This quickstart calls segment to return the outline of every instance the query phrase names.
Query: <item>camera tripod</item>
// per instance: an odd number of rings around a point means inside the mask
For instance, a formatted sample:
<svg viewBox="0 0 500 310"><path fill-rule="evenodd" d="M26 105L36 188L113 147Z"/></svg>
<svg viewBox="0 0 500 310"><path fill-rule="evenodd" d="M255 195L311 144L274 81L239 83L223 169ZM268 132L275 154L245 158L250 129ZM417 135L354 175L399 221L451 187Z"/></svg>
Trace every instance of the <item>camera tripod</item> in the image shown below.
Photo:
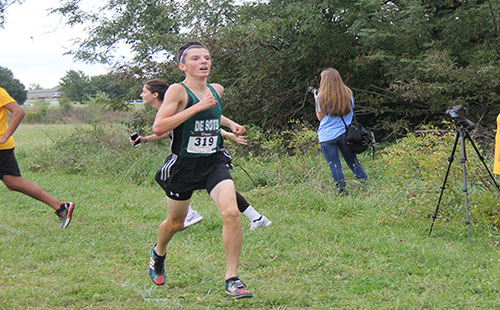
<svg viewBox="0 0 500 310"><path fill-rule="evenodd" d="M471 245L470 224L469 214L468 197L467 183L466 172L466 163L467 159L466 154L465 143L466 137L472 145L476 153L486 169L490 176L498 191L500 192L500 188L492 174L485 163L483 158L478 150L466 128L462 124L457 130L457 133L451 155L448 159L449 163L442 187L441 186L441 191L437 205L429 232L429 236L431 235L435 220L436 220L439 208L450 170L454 157L459 139L460 139L461 155L460 162L462 163L463 181L464 184L463 191L465 195L466 222L468 233L468 242L469 246Z"/></svg>

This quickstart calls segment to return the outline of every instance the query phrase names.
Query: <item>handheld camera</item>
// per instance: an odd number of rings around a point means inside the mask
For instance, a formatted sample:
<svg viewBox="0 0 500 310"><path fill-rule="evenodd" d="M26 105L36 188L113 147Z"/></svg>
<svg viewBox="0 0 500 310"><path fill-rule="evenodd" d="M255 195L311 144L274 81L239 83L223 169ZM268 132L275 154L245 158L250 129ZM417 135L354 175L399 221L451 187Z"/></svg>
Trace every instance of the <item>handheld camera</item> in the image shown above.
<svg viewBox="0 0 500 310"><path fill-rule="evenodd" d="M318 93L318 89L314 87L310 86L311 87L308 87L307 91L313 94L317 94Z"/></svg>

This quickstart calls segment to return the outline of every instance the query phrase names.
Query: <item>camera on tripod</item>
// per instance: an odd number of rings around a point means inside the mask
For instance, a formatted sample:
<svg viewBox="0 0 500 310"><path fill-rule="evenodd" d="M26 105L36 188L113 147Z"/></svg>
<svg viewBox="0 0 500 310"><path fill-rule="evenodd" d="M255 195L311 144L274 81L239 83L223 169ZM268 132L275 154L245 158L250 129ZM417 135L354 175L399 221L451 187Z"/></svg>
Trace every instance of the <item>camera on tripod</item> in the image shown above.
<svg viewBox="0 0 500 310"><path fill-rule="evenodd" d="M447 110L446 113L448 115L455 121L457 125L471 128L476 126L473 122L466 118L466 114L467 116L469 112L469 109L461 105L457 105L452 108Z"/></svg>
<svg viewBox="0 0 500 310"><path fill-rule="evenodd" d="M467 177L466 176L467 171L466 166L467 159L465 143L467 139L472 145L478 157L491 178L492 181L495 185L497 190L500 192L500 187L493 176L474 142L467 129L467 127L475 127L474 123L466 118L469 110L461 105L457 105L445 112L455 121L455 123L459 126L456 130L457 133L450 157L448 157L449 164L444 179L443 184L441 187L441 193L433 216L432 217L432 223L429 232L430 237L435 222L446 185L452 162L453 162L458 143L460 142L460 149L461 153L460 162L462 165L462 173L464 185L463 190L465 194L465 201L466 221L469 247L471 244L470 221L468 199Z"/></svg>

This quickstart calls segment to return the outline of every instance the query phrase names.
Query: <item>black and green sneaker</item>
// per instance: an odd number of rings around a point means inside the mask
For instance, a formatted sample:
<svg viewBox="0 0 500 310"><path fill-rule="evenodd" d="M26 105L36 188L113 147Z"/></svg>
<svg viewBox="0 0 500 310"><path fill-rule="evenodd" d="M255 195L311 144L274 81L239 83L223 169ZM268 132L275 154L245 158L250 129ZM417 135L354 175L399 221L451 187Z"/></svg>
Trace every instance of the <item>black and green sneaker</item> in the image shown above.
<svg viewBox="0 0 500 310"><path fill-rule="evenodd" d="M149 274L150 277L154 284L161 286L165 283L165 267L164 269L165 256L159 256L154 250L156 246L156 243L152 248L150 253Z"/></svg>
<svg viewBox="0 0 500 310"><path fill-rule="evenodd" d="M60 228L62 229L68 227L71 221L73 212L74 211L75 203L71 202L63 202L57 211L55 211L55 214L59 217L60 223Z"/></svg>

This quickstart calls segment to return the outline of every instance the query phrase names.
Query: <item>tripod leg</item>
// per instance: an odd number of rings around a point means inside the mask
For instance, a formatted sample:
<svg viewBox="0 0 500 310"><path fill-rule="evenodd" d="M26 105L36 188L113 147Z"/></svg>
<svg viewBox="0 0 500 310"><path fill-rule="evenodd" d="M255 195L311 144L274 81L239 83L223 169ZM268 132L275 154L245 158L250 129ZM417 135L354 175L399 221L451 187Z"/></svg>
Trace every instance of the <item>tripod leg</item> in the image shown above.
<svg viewBox="0 0 500 310"><path fill-rule="evenodd" d="M465 141L466 131L463 127L459 129L460 135L461 157L460 162L462 163L463 179L464 186L463 190L465 194L466 219L466 223L468 232L468 242L469 246L471 245L470 228L470 221L468 203L468 191L467 187L466 168L466 163L467 159L466 156Z"/></svg>
<svg viewBox="0 0 500 310"><path fill-rule="evenodd" d="M468 138L472 145L475 150L475 151L489 175L495 185L497 190L500 192L500 187L498 183L496 181L494 177L487 166L484 160L484 158L480 153L467 130L464 129L467 138Z"/></svg>
<svg viewBox="0 0 500 310"><path fill-rule="evenodd" d="M453 161L457 146L459 137L459 133L457 131L457 133L453 147L450 157L448 159L449 163L447 169L441 190L437 205L435 211L432 222L429 232L429 236L431 235L435 220L436 220L439 208L442 198L445 187L446 189L446 184L448 176L450 171L451 165Z"/></svg>

